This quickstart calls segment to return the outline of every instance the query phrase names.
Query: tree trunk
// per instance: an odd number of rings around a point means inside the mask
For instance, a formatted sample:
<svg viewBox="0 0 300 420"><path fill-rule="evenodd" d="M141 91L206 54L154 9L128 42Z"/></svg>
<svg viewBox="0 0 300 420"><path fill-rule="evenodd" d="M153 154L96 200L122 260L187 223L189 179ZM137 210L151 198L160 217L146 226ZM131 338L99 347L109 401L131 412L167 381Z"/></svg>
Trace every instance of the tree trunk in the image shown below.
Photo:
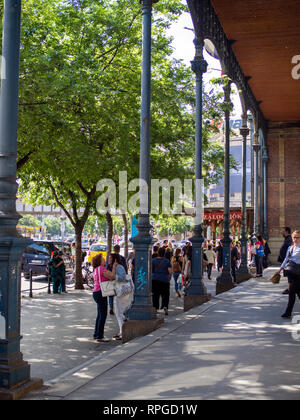
<svg viewBox="0 0 300 420"><path fill-rule="evenodd" d="M76 255L75 276L75 289L79 290L83 290L84 289L82 276L82 234L84 226L82 223L76 223L75 229L76 245Z"/></svg>
<svg viewBox="0 0 300 420"><path fill-rule="evenodd" d="M112 251L112 245L113 227L113 222L111 214L108 211L106 214L107 228L108 226L107 235L107 260Z"/></svg>
<svg viewBox="0 0 300 420"><path fill-rule="evenodd" d="M125 246L124 256L127 260L128 256L128 227L127 214L122 214L122 216L124 224L124 248Z"/></svg>

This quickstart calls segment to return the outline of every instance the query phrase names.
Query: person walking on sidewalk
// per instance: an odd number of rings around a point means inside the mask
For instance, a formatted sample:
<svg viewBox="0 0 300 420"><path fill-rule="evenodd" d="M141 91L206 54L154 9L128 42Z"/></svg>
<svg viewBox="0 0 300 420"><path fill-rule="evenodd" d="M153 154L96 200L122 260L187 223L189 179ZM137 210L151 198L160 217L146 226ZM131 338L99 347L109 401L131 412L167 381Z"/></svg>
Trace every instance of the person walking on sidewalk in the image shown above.
<svg viewBox="0 0 300 420"><path fill-rule="evenodd" d="M280 274L286 267L289 261L294 263L294 267L293 271L287 269L287 273L289 284L289 299L287 307L285 313L281 316L284 318L289 318L291 317L296 298L296 294L300 300L300 274L297 273L300 272L300 231L298 230L292 234L293 245L288 248L285 259L277 273Z"/></svg>
<svg viewBox="0 0 300 420"><path fill-rule="evenodd" d="M60 266L61 268L61 281L59 287L59 292L66 293L67 293L66 288L66 267L63 258L63 253L64 252L60 251L58 253L58 260L60 260L59 263L61 262Z"/></svg>
<svg viewBox="0 0 300 420"><path fill-rule="evenodd" d="M164 311L166 316L168 314L168 310L170 294L170 279L172 275L172 266L169 260L165 258L165 248L161 247L158 251L158 257L152 260L152 283L153 301L153 305L158 311L160 306L159 305L160 297L162 298L162 302L161 307Z"/></svg>
<svg viewBox="0 0 300 420"><path fill-rule="evenodd" d="M291 234L291 228L289 227L285 227L282 231L282 235L284 238L284 242L280 250L278 258L278 262L282 264L286 256L287 251L289 247L293 245L293 242ZM289 292L289 287L282 292L282 294L288 294Z"/></svg>
<svg viewBox="0 0 300 420"><path fill-rule="evenodd" d="M238 250L235 244L235 242L232 242L231 247L231 270L234 283L237 283L237 278L236 273L238 257Z"/></svg>
<svg viewBox="0 0 300 420"><path fill-rule="evenodd" d="M175 250L175 254L173 258L172 264L173 276L175 288L175 292L178 298L182 297L181 296L182 282L178 283L179 277L181 274L182 276L183 262L182 251L180 247Z"/></svg>
<svg viewBox="0 0 300 420"><path fill-rule="evenodd" d="M256 268L256 277L262 277L263 273L263 259L265 255L264 250L263 243L263 239L261 235L257 235L257 240L255 244L256 252L255 260Z"/></svg>
<svg viewBox="0 0 300 420"><path fill-rule="evenodd" d="M212 269L215 265L216 255L214 251L213 250L211 245L208 245L208 249L204 252L207 258L207 263L208 261L207 268L208 279L211 280Z"/></svg>
<svg viewBox="0 0 300 420"><path fill-rule="evenodd" d="M101 283L108 281L114 280L116 276L116 263L113 267L112 271L110 271L105 267L106 263L104 258L101 253L94 257L92 261L92 265L94 270L94 281L93 298L97 305L97 316L95 326L94 335L93 337L99 342L105 342L110 341L104 337L104 329L107 316L107 297L102 297L101 287Z"/></svg>
<svg viewBox="0 0 300 420"><path fill-rule="evenodd" d="M118 255L120 256L121 264L124 268L126 272L127 275L128 271L128 268L126 259L120 253L120 251L121 249L119 244L118 244L114 246L114 254ZM109 296L109 299L110 315L114 315L114 296ZM110 269L110 266L111 262L109 262L109 264L107 268Z"/></svg>
<svg viewBox="0 0 300 420"><path fill-rule="evenodd" d="M115 314L118 322L119 328L119 333L112 337L116 340L122 340L122 330L125 319L125 313L129 308L132 302L133 297L132 293L119 296L117 292L115 297L114 295L114 302ZM119 254L111 254L113 267L116 267L116 290L118 286L119 286L127 283L126 272Z"/></svg>
<svg viewBox="0 0 300 420"><path fill-rule="evenodd" d="M222 240L220 240L218 246L216 248L217 267L218 272L222 272L223 264L223 245Z"/></svg>

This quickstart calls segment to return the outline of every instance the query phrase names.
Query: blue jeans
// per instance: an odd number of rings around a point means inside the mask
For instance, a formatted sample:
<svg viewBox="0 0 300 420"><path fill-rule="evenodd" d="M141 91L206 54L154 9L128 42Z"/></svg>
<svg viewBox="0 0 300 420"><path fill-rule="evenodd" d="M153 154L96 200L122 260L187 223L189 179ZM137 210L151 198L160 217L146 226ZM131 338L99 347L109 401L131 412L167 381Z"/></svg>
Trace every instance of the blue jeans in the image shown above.
<svg viewBox="0 0 300 420"><path fill-rule="evenodd" d="M181 290L182 288L182 284L178 284L178 279L181 273L182 272L175 273L177 272L173 272L173 275L175 287L175 291L177 294L178 290Z"/></svg>
<svg viewBox="0 0 300 420"><path fill-rule="evenodd" d="M114 305L114 296L109 296L109 305L110 309L113 309Z"/></svg>
<svg viewBox="0 0 300 420"><path fill-rule="evenodd" d="M103 297L101 291L99 291L93 293L93 297L94 299L97 304L97 316L95 325L94 336L92 336L96 339L102 339L104 336L104 328L107 316L107 297Z"/></svg>

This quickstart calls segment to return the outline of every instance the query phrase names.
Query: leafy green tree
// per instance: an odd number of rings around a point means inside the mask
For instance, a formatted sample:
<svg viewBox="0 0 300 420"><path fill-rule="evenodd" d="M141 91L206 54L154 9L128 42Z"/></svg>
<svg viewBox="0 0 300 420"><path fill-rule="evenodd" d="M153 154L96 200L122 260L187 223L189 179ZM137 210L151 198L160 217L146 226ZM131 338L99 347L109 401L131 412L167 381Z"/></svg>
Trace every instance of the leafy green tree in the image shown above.
<svg viewBox="0 0 300 420"><path fill-rule="evenodd" d="M39 227L41 226L41 222L37 217L27 214L29 215L25 215L19 220L18 225L21 226L26 226Z"/></svg>
<svg viewBox="0 0 300 420"><path fill-rule="evenodd" d="M95 205L97 181L104 177L114 178L118 168L124 166L124 152L131 146L131 162L137 162L138 149L140 91L141 38L141 8L138 1L93 1L89 0L73 2L46 0L42 2L28 1L24 4L21 58L20 96L19 163L22 195L35 203L55 203L62 208L75 229L77 247L76 288L81 288L81 236L88 217ZM154 55L158 66L169 52L168 42L163 33L165 27L179 14L183 7L178 0L168 4L162 1L158 8L157 27L154 36Z"/></svg>
<svg viewBox="0 0 300 420"><path fill-rule="evenodd" d="M139 146L140 92L142 23L141 7L138 0L112 0L44 1L27 0L23 5L20 87L19 162L20 192L23 198L34 204L56 204L65 212L75 231L77 247L76 264L76 288L82 288L81 267L81 236L90 214L94 212L97 195L97 183L99 179L108 178L118 181L119 170L128 170L128 181L139 176ZM151 178L184 178L193 175L194 137L194 118L191 110L194 106L194 75L181 61L170 59L171 47L165 31L185 8L179 0L162 0L154 6L153 47ZM214 159L216 168L222 168L221 150L215 151L208 141L209 135L208 131L204 143L209 160L208 167ZM218 102L213 103L210 97L205 106L205 115L219 114Z"/></svg>
<svg viewBox="0 0 300 420"><path fill-rule="evenodd" d="M159 232L160 236L167 237L168 235L173 236L171 235L183 234L192 230L193 226L193 218L189 217L161 217L159 220Z"/></svg>

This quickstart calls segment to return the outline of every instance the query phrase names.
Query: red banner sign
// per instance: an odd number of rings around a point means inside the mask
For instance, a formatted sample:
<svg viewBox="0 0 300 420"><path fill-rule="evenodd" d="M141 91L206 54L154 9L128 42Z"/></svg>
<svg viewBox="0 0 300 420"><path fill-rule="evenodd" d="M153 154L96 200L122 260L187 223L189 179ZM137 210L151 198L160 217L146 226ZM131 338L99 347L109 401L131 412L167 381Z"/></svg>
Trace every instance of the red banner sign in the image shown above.
<svg viewBox="0 0 300 420"><path fill-rule="evenodd" d="M206 221L214 221L212 220L219 221L224 220L224 213L220 212L213 212L211 213L204 213L204 217L203 220ZM240 212L230 212L230 220L241 220L242 218L242 213Z"/></svg>

